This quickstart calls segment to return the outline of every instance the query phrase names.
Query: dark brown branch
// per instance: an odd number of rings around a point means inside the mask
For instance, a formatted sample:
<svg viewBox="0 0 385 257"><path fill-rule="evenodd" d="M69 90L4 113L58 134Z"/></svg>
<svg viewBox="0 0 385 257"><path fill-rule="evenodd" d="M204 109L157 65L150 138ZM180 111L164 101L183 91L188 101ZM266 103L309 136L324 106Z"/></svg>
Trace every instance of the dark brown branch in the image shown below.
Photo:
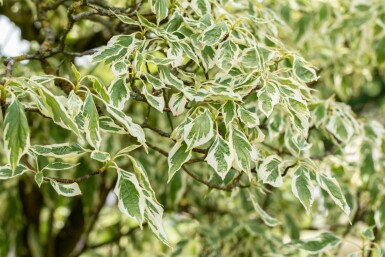
<svg viewBox="0 0 385 257"><path fill-rule="evenodd" d="M60 183L67 184L78 183L87 180L92 177L103 173L103 171L102 169L98 169L98 170L92 172L77 178L73 179L69 179L54 177L44 177L44 181L49 181L53 180ZM22 159L24 163L31 172L35 174L37 173L36 169L34 168L28 160L26 156L24 155L22 158Z"/></svg>
<svg viewBox="0 0 385 257"><path fill-rule="evenodd" d="M99 169L95 171L82 176L75 179L69 179L54 177L44 177L44 180L47 181L53 180L60 183L67 184L78 183L87 180L92 177L98 175L102 173L103 172Z"/></svg>

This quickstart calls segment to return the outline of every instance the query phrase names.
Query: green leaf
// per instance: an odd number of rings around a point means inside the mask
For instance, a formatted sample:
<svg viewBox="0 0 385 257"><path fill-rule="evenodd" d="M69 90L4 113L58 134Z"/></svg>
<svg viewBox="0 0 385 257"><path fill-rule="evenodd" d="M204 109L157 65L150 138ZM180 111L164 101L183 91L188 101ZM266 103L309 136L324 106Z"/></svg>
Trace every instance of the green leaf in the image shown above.
<svg viewBox="0 0 385 257"><path fill-rule="evenodd" d="M92 159L102 162L106 162L110 160L111 158L110 154L107 152L103 152L95 150L95 151L92 152L90 156Z"/></svg>
<svg viewBox="0 0 385 257"><path fill-rule="evenodd" d="M262 209L258 203L255 199L253 195L249 192L249 196L254 208L257 212L263 221L267 226L274 227L280 224L280 222L276 219L272 217Z"/></svg>
<svg viewBox="0 0 385 257"><path fill-rule="evenodd" d="M231 140L230 144L232 144L234 148L234 158L233 167L238 170L244 172L249 173L251 168L251 161L256 159L256 151L249 142L244 133L237 129L238 128L233 127L230 131L230 136Z"/></svg>
<svg viewBox="0 0 385 257"><path fill-rule="evenodd" d="M228 101L223 105L222 109L222 113L224 117L224 120L227 127L233 121L236 116L236 104L232 101Z"/></svg>
<svg viewBox="0 0 385 257"><path fill-rule="evenodd" d="M206 29L203 33L202 40L203 44L210 46L214 45L221 41L228 31L228 30L227 26L225 22L221 22L219 23L214 25Z"/></svg>
<svg viewBox="0 0 385 257"><path fill-rule="evenodd" d="M22 165L18 165L13 171L9 165L5 165L7 166L0 166L0 180L3 180L8 179L21 175L27 171L29 169Z"/></svg>
<svg viewBox="0 0 385 257"><path fill-rule="evenodd" d="M258 95L258 107L261 112L267 117L269 117L272 112L275 105L279 103L280 95L276 85L272 82L268 82L263 85L263 86L258 92L257 97Z"/></svg>
<svg viewBox="0 0 385 257"><path fill-rule="evenodd" d="M282 165L282 161L280 157L275 155L272 155L265 158L264 159L261 165L259 166L258 171L258 176L263 182L264 183L270 184L271 186L278 187L282 186L283 182L281 174Z"/></svg>
<svg viewBox="0 0 385 257"><path fill-rule="evenodd" d="M71 163L59 162L53 162L55 163L51 163L45 166L41 171L46 170L58 170L58 171L71 169L79 165L81 163L74 163L76 164Z"/></svg>
<svg viewBox="0 0 385 257"><path fill-rule="evenodd" d="M99 128L99 117L97 109L92 96L88 91L83 107L84 123L84 129L88 143L96 149L100 149L101 139Z"/></svg>
<svg viewBox="0 0 385 257"><path fill-rule="evenodd" d="M147 88L144 85L143 89L143 93L148 103L154 108L160 112L163 113L164 108L165 104L165 102L163 96L164 95L158 95L156 96L148 92Z"/></svg>
<svg viewBox="0 0 385 257"><path fill-rule="evenodd" d="M169 183L176 172L180 170L183 164L190 160L191 156L192 156L191 152L192 151L187 149L187 145L183 142L176 142L172 149L170 151L168 157L168 183Z"/></svg>
<svg viewBox="0 0 385 257"><path fill-rule="evenodd" d="M214 142L210 148L206 158L205 159L208 164L215 170L220 177L224 180L232 165L234 158L234 154L232 150L232 147L229 142L225 141L222 137L222 136L218 134Z"/></svg>
<svg viewBox="0 0 385 257"><path fill-rule="evenodd" d="M130 91L126 83L126 80L123 76L122 78L114 79L116 80L112 81L110 86L108 92L110 96L110 102L113 106L119 110L123 109L125 104L128 100L130 97Z"/></svg>
<svg viewBox="0 0 385 257"><path fill-rule="evenodd" d="M158 24L164 19L168 16L168 12L169 4L170 6L169 0L150 0L150 4L152 12L156 14L157 22Z"/></svg>
<svg viewBox="0 0 385 257"><path fill-rule="evenodd" d="M74 143L64 143L64 144L42 145L37 145L31 146L30 150L34 153L38 155L40 155L48 157L61 158L65 158L76 157L82 155L88 151L86 150L78 144Z"/></svg>
<svg viewBox="0 0 385 257"><path fill-rule="evenodd" d="M240 119L248 128L252 128L258 126L259 124L259 119L257 115L256 114L249 111L243 107L239 105L238 108L238 115Z"/></svg>
<svg viewBox="0 0 385 257"><path fill-rule="evenodd" d="M301 60L299 58L295 58L293 66L294 73L297 78L304 82L310 82L317 79L317 76L315 70L307 65Z"/></svg>
<svg viewBox="0 0 385 257"><path fill-rule="evenodd" d="M172 95L170 98L168 105L171 111L174 116L177 116L181 114L185 111L185 107L187 103L187 100L183 93L179 92Z"/></svg>
<svg viewBox="0 0 385 257"><path fill-rule="evenodd" d="M314 254L324 252L336 246L341 243L342 239L329 232L324 232L315 238L307 240L297 240L286 245L289 246L296 247L298 250L298 248L310 253Z"/></svg>
<svg viewBox="0 0 385 257"><path fill-rule="evenodd" d="M298 198L306 210L308 213L314 201L314 187L311 182L309 171L306 167L302 166L297 166L297 167L292 179L292 191L294 195Z"/></svg>
<svg viewBox="0 0 385 257"><path fill-rule="evenodd" d="M184 140L187 145L189 150L196 147L200 146L206 143L214 136L213 127L213 121L211 115L212 115L210 111L206 109L206 110L197 116L187 124L185 125L184 130Z"/></svg>
<svg viewBox="0 0 385 257"><path fill-rule="evenodd" d="M142 190L137 179L134 174L128 172L118 168L117 173L118 171L118 179L115 187L114 192L118 198L118 205L121 212L130 217L134 219L141 225L144 219L145 203L145 198L143 194Z"/></svg>
<svg viewBox="0 0 385 257"><path fill-rule="evenodd" d="M343 210L345 214L349 216L351 210L342 192L337 180L336 179L325 174L321 172L317 173L317 181L321 188L325 190L336 204Z"/></svg>
<svg viewBox="0 0 385 257"><path fill-rule="evenodd" d="M50 182L52 186L58 194L67 197L71 197L79 195L81 195L81 192L79 187L77 183L65 184L54 181L56 180L51 179Z"/></svg>
<svg viewBox="0 0 385 257"><path fill-rule="evenodd" d="M146 143L145 134L143 130L139 125L134 123L131 118L121 111L117 109L112 106L107 105L107 110L116 120L120 122L129 133L129 134L137 139L142 145L146 146L145 141Z"/></svg>
<svg viewBox="0 0 385 257"><path fill-rule="evenodd" d="M71 66L72 72L73 72L75 76L77 81L79 81L81 77L81 75L74 64L72 62Z"/></svg>
<svg viewBox="0 0 385 257"><path fill-rule="evenodd" d="M4 122L4 148L7 158L8 164L10 164L12 170L15 170L17 167L21 157L27 152L30 145L30 132L28 122L23 107L14 95L12 101L8 107L5 115Z"/></svg>

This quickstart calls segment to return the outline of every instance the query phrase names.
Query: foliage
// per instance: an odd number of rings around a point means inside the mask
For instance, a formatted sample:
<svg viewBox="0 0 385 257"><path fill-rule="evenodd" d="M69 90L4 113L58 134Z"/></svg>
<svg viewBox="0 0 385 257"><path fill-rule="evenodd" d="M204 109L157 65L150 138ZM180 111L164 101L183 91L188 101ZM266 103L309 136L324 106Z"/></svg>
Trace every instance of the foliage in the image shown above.
<svg viewBox="0 0 385 257"><path fill-rule="evenodd" d="M317 256L349 253L381 257L385 251L380 244L385 225L383 166L383 140L385 131L381 122L356 115L354 101L343 102L371 89L373 83L382 84L384 4L374 1L357 4L342 0L335 3L292 1L241 1L213 0L176 1L162 0L109 2L89 1L37 1L5 2L3 12L25 31L24 36L40 45L28 54L4 58L3 77L1 82L2 136L1 196L4 200L0 230L0 256L16 250L18 256L105 256L109 250L112 255L149 256L158 251L171 256ZM15 17L14 12L27 13L40 24L37 36L30 36L30 27ZM92 63L85 67L76 64L77 57L92 56Z"/></svg>

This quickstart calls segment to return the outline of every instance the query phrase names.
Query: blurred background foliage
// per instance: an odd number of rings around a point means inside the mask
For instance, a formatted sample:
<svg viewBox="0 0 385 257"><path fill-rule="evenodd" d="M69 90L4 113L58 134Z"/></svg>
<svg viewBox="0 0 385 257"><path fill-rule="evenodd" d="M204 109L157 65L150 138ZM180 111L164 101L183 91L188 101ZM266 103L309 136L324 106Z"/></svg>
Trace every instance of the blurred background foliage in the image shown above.
<svg viewBox="0 0 385 257"><path fill-rule="evenodd" d="M283 247L283 243L296 239L310 237L324 230L332 231L345 239L335 254L341 256L371 248L372 237L365 232L370 227L378 243L384 242L385 216L384 145L369 136L376 124L369 121L376 120L384 125L385 98L385 1L315 0L310 1L300 0L278 1L249 1L277 19L276 34L289 48L299 53L318 68L319 80L309 85L324 98L332 98L348 103L360 119L367 121L368 136L365 142L352 143L350 148L344 150L344 160L328 156L325 161L339 181L353 211L349 220L332 202L319 191L311 214L307 214L297 199L290 192L291 186L288 180L283 187L266 194L260 189L255 192L262 208L283 223L279 226L269 229L259 219L243 191L230 195L226 192L208 191L206 187L188 178L185 173L177 173L172 181L167 185L167 160L159 154L136 156L146 167L160 203L164 206L166 231L174 248L169 248L156 239L146 226L142 232L133 221L123 216L116 207L116 200L111 191L114 185L111 177L107 173L99 177L93 177L80 185L83 193L82 197L68 199L59 196L49 187L38 188L31 175L0 182L0 256L59 256L262 256L268 253L272 256L300 256L297 251ZM53 28L58 35L67 25L67 7L70 1L60 1L4 0L0 13L21 30L21 38L29 42L29 52L33 53L42 43L43 38L39 32L38 5L62 3L55 11L46 12ZM96 16L93 20L78 21L67 37L67 49L77 53L105 45L112 35L130 33L117 19ZM73 58L59 54L47 59L57 74L70 78L72 61L79 65L83 74L102 74L106 84L113 77L103 65L91 66L87 57ZM59 127L53 127L33 113L28 113L33 138L46 144L64 142L71 135ZM46 67L40 61L32 60L15 66L15 76L40 74ZM112 136L105 139L112 152L131 142L129 138ZM74 174L79 176L97 168L94 162L84 158ZM145 105L135 102L128 107L141 120L146 111ZM159 119L157 115L150 115L151 123L160 128L167 128L166 118ZM110 1L93 2L122 7L133 5L133 1ZM149 136L161 148L170 148L169 141ZM237 8L237 1L223 0L223 8ZM384 256L376 249L374 253L368 252L366 256ZM6 67L0 62L0 78ZM206 165L195 169L204 173ZM3 59L10 55L2 51ZM48 162L41 158L40 163Z"/></svg>

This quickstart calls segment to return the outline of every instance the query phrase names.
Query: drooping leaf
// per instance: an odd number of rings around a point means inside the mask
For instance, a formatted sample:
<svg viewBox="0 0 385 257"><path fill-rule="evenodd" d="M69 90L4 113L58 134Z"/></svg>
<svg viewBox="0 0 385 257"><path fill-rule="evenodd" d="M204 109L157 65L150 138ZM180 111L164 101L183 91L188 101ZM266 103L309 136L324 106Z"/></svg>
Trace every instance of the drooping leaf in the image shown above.
<svg viewBox="0 0 385 257"><path fill-rule="evenodd" d="M233 167L238 170L241 171L245 172L249 174L251 167L251 162L256 159L256 151L252 145L249 142L244 133L237 129L238 128L233 127L230 131L231 131L230 137L231 139L230 143L234 148L234 156Z"/></svg>
<svg viewBox="0 0 385 257"><path fill-rule="evenodd" d="M5 115L4 122L4 147L7 158L8 163L13 171L16 169L19 163L21 157L27 152L30 145L30 132L28 122L23 107L17 99L16 97L13 97L11 104L8 107Z"/></svg>
<svg viewBox="0 0 385 257"><path fill-rule="evenodd" d="M298 78L304 82L310 82L317 79L317 76L315 70L304 63L304 62L297 58L295 58L293 67L294 73Z"/></svg>
<svg viewBox="0 0 385 257"><path fill-rule="evenodd" d="M265 117L269 117L272 112L274 107L279 101L280 97L279 92L275 84L271 82L269 82L264 84L262 88L258 91L258 107L261 112L267 116Z"/></svg>
<svg viewBox="0 0 385 257"><path fill-rule="evenodd" d="M118 78L111 82L108 93L109 93L110 99L112 106L113 106L119 110L123 110L124 105L130 97L130 92L128 86L127 86L125 78Z"/></svg>
<svg viewBox="0 0 385 257"><path fill-rule="evenodd" d="M267 157L266 157L261 164L258 169L258 176L263 182L275 187L280 187L283 183L282 177L281 174L282 165L282 161L280 157L276 155L272 155Z"/></svg>
<svg viewBox="0 0 385 257"><path fill-rule="evenodd" d="M101 141L101 137L99 127L99 117L97 109L92 96L90 93L87 93L86 98L84 102L83 108L84 122L84 129L88 143L96 149L100 148Z"/></svg>
<svg viewBox="0 0 385 257"><path fill-rule="evenodd" d="M138 142L139 142L143 145L145 145L146 140L145 138L145 134L143 130L139 125L134 123L131 118L121 111L111 106L107 106L107 110L115 119L121 123L124 127L133 137L137 138Z"/></svg>
<svg viewBox="0 0 385 257"><path fill-rule="evenodd" d="M165 66L158 66L160 76L162 81L166 84L172 86L176 89L180 91L182 91L184 86L183 81L181 80L171 73L170 69Z"/></svg>
<svg viewBox="0 0 385 257"><path fill-rule="evenodd" d="M170 181L176 172L180 170L183 164L190 160L191 156L191 150L188 150L188 149L187 145L183 142L176 142L172 149L170 151L168 157L168 182Z"/></svg>
<svg viewBox="0 0 385 257"><path fill-rule="evenodd" d="M146 88L147 87L143 87L143 92L146 99L149 104L153 107L160 112L163 112L165 104L165 102L163 96L164 95L156 95L156 96L150 93Z"/></svg>
<svg viewBox="0 0 385 257"><path fill-rule="evenodd" d="M211 116L211 112L208 110L206 110L200 114L192 120L192 121L185 125L184 130L184 139L189 149L191 149L202 145L206 143L214 136L213 127L213 121Z"/></svg>
<svg viewBox="0 0 385 257"><path fill-rule="evenodd" d="M205 160L217 173L220 177L224 180L232 165L234 157L234 155L232 147L227 141L223 139L221 135L217 135L217 136L209 151Z"/></svg>
<svg viewBox="0 0 385 257"><path fill-rule="evenodd" d="M325 190L336 204L338 206L343 210L346 215L349 215L351 210L341 189L338 182L335 178L329 176L323 173L318 172L317 175L317 181L321 188Z"/></svg>
<svg viewBox="0 0 385 257"><path fill-rule="evenodd" d="M35 83L34 86L39 93L42 105L43 105L44 109L41 108L42 106L38 105L39 109L44 113L48 114L48 115L55 123L64 128L73 131L76 135L80 136L80 133L76 123L71 117L64 106L60 101L57 96L53 95L48 89L41 85Z"/></svg>
<svg viewBox="0 0 385 257"><path fill-rule="evenodd" d="M144 74L144 75L147 81L148 82L152 85L155 90L159 90L165 88L165 86L163 82L163 81L148 73Z"/></svg>
<svg viewBox="0 0 385 257"><path fill-rule="evenodd" d="M170 98L168 105L171 111L174 116L177 116L183 113L185 109L185 106L187 102L187 100L183 93L179 92L172 95Z"/></svg>
<svg viewBox="0 0 385 257"><path fill-rule="evenodd" d="M260 206L253 195L250 193L249 192L249 196L254 208L257 212L263 221L267 226L274 227L280 224L280 222L276 219L272 217L260 207Z"/></svg>
<svg viewBox="0 0 385 257"><path fill-rule="evenodd" d="M144 219L145 203L145 198L143 194L142 190L137 179L134 174L128 172L118 168L118 179L115 187L114 192L118 198L118 205L121 212L134 219L141 225Z"/></svg>
<svg viewBox="0 0 385 257"><path fill-rule="evenodd" d="M314 187L311 182L309 171L305 166L297 166L297 167L292 179L292 191L294 195L298 198L306 210L308 213L314 201Z"/></svg>

